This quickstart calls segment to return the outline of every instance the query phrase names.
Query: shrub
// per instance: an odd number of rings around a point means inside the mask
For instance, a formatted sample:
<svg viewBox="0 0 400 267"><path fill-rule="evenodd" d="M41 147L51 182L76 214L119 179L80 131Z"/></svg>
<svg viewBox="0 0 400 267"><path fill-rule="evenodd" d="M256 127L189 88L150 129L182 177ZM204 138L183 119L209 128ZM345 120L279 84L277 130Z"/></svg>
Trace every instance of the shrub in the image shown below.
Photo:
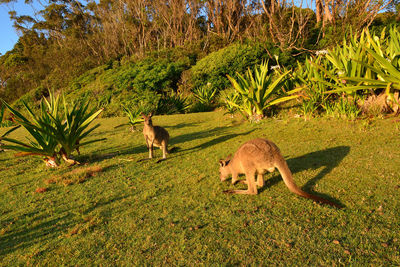
<svg viewBox="0 0 400 267"><path fill-rule="evenodd" d="M262 65L254 67L254 72L249 69L244 76L237 74L238 78L235 79L228 75L228 77L237 94L239 99L235 99L235 101L228 101L229 106L234 106L245 115L251 121L257 121L263 118L267 110L278 104L299 97L296 95L291 95L300 90L296 89L286 92L287 96L280 97L276 95L281 94L283 83L290 71L285 71L284 73L280 73L275 76L269 73L268 61L261 64Z"/></svg>
<svg viewBox="0 0 400 267"><path fill-rule="evenodd" d="M233 76L236 72L243 73L249 67L259 63L268 56L267 55L264 48L259 45L250 45L234 44L212 53L198 61L196 65L191 68L192 79L192 87L195 89L206 86L210 84L212 89L216 89L217 92L226 88L230 85L226 75L230 75Z"/></svg>
<svg viewBox="0 0 400 267"><path fill-rule="evenodd" d="M156 112L158 114L169 114L180 113L184 113L189 109L190 105L188 102L187 97L183 96L180 92L176 93L172 91L170 93L165 95L161 98L160 99L157 105Z"/></svg>
<svg viewBox="0 0 400 267"><path fill-rule="evenodd" d="M213 109L215 102L214 104L214 100L216 93L216 89L211 87L211 84L206 84L208 85L197 88L193 90L193 94L196 100L192 109L193 112L201 112L210 111Z"/></svg>
<svg viewBox="0 0 400 267"><path fill-rule="evenodd" d="M136 106L125 107L127 106L122 105L122 107L129 120L129 121L127 124L131 126L130 129L132 132L136 131L136 124L138 124L143 121L141 114L144 113L148 114L140 107ZM126 125L126 124L122 124L117 127L124 125Z"/></svg>
<svg viewBox="0 0 400 267"><path fill-rule="evenodd" d="M189 68L191 61L187 58L183 58L173 61L167 58L161 58L149 57L136 63L130 62L117 66L117 64L107 65L87 73L83 75L73 82L68 93L70 97L79 99L87 96L97 108L105 108L104 116L121 115L121 104L127 106L136 105L140 105L146 108L155 110L159 101L160 96L177 89L177 84L183 71Z"/></svg>
<svg viewBox="0 0 400 267"><path fill-rule="evenodd" d="M86 138L91 132L99 126L98 124L90 128L88 127L93 121L103 110L90 110L87 103L80 101L74 104L70 109L63 98L63 114L60 109L60 100L59 96L56 97L50 92L49 101L45 98L41 101L40 108L40 113L34 113L29 106L25 104L25 107L30 117L29 119L6 103L4 104L9 110L13 116L15 123L25 128L33 139L28 142L23 142L12 138L2 137L0 139L10 143L3 146L4 148L14 150L19 152L16 156L38 155L43 157L47 165L54 167L59 165L59 157L70 163L78 163L70 158L71 154L75 149L79 154L79 147L95 142L100 141L105 139L99 139L82 142L82 139Z"/></svg>

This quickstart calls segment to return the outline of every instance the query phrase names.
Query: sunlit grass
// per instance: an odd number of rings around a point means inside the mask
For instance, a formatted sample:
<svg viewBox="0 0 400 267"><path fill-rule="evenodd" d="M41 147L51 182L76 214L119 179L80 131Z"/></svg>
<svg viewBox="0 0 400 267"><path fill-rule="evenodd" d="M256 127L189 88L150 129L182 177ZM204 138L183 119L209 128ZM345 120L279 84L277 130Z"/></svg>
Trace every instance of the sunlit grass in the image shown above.
<svg viewBox="0 0 400 267"><path fill-rule="evenodd" d="M57 169L47 169L38 157L15 158L12 151L0 153L0 265L109 265L178 264L182 265L211 264L330 265L348 264L365 265L400 265L400 227L400 152L399 123L392 118L368 122L316 119L307 122L300 119L267 119L258 124L249 124L238 118L232 119L221 112L154 117L153 124L165 127L170 133L172 145L180 148L166 160L157 164L162 155L159 149L155 150L156 159L137 162L148 155L141 131L133 133L126 127L113 128L128 121L126 118L98 119L102 126L95 131L93 138L107 137L106 141L89 145L81 149L81 156L75 156L82 166L68 167L64 165ZM265 137L275 142L280 148L294 174L295 182L305 190L345 205L341 210L318 204L290 193L277 172L268 175L266 185L257 196L222 194L223 190L245 186L219 182L218 160L235 151L243 142L256 137ZM25 132L20 129L11 135L21 138Z"/></svg>

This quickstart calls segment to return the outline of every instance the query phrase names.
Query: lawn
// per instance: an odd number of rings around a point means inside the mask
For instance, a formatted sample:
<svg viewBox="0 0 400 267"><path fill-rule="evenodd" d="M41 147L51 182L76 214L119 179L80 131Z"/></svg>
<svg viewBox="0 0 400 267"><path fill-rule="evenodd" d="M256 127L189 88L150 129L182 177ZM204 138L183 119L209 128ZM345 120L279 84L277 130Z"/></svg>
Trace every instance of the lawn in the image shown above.
<svg viewBox="0 0 400 267"><path fill-rule="evenodd" d="M98 119L102 125L91 138L106 137L106 141L80 148L82 155L76 157L82 166L48 169L39 157L14 158L12 151L0 152L0 266L25 265L142 265L147 264L190 265L249 265L400 265L400 122L395 118L354 121L320 118L307 121L297 118L267 119L257 124L250 124L238 118L232 119L220 112L183 115L155 116L152 123L165 127L171 135L170 145L179 147L167 160L157 164L157 159L161 158L161 149L155 150L156 159L137 162L148 156L142 132L131 133L127 127L113 128L127 121L126 117ZM279 146L293 173L296 183L303 189L345 206L338 209L296 196L287 189L277 171L266 176L266 185L256 196L223 194L223 190L247 187L219 181L218 160L234 152L242 143L256 137L268 138ZM24 131L20 128L13 136L23 137Z"/></svg>

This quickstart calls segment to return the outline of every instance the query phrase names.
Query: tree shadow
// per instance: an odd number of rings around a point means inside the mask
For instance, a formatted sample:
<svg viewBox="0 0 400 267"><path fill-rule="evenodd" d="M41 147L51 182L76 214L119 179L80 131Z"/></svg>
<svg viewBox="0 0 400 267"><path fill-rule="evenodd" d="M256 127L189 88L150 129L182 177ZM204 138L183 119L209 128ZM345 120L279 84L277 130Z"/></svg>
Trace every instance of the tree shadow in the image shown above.
<svg viewBox="0 0 400 267"><path fill-rule="evenodd" d="M143 139L143 144L132 147L127 148L122 146L117 147L118 151L115 151L115 148L108 153L99 154L99 150L98 152L87 155L80 155L76 157L76 160L82 163L94 162L98 162L115 157L115 156L141 154L149 151L148 150ZM224 133L228 129L225 127L216 127L209 130L197 131L177 136L171 138L169 144L169 148L181 143L188 142L195 140L207 138L207 137L218 134L219 135ZM182 150L178 150L176 153L189 150L205 148L212 145L222 142L239 135L244 135L248 133L243 134L232 134L225 136L221 136L215 139L193 148ZM101 151L106 151L109 149L104 149ZM184 127L182 123L182 125L177 127ZM251 131L247 132L250 133Z"/></svg>
<svg viewBox="0 0 400 267"><path fill-rule="evenodd" d="M246 136L256 130L254 129L253 129L246 132L235 134L231 134L220 136L214 139L210 140L206 142L193 147L182 150L179 150L183 152L188 151L194 152L195 151L205 149L207 148L226 141L233 138L240 136Z"/></svg>
<svg viewBox="0 0 400 267"><path fill-rule="evenodd" d="M318 169L324 167L318 174L307 182L302 188L303 190L308 192L335 202L344 207L344 206L340 201L325 194L319 192L315 192L313 189L317 182L339 165L339 164L346 156L350 150L350 146L339 146L309 153L302 156L290 159L287 160L288 165L293 174L306 170L313 169ZM278 174L271 178L266 181L264 187L259 190L261 192L283 180L280 174Z"/></svg>
<svg viewBox="0 0 400 267"><path fill-rule="evenodd" d="M172 155L170 154L166 159L160 159L155 162L157 163L161 163L161 162L188 154L192 153L196 151L202 150L226 141L230 139L234 138L238 136L247 135L254 131L256 129L251 130L243 133L235 134L224 135L211 140L196 146L190 148L184 149L180 149L179 147L175 147L177 151L172 153ZM136 162L142 162L148 160L148 158L144 158L146 159L141 159ZM173 155L173 154L178 153L180 154L178 155Z"/></svg>
<svg viewBox="0 0 400 267"><path fill-rule="evenodd" d="M179 129L187 127L191 127L199 125L199 123L197 122L192 122L190 123L180 123L175 125L167 126L161 126L168 129Z"/></svg>
<svg viewBox="0 0 400 267"><path fill-rule="evenodd" d="M218 134L222 134L227 131L227 127L215 127L215 128L208 130L201 131L197 131L177 136L171 138L170 140L170 144L176 145L181 143L188 142L193 140L206 138L213 135Z"/></svg>
<svg viewBox="0 0 400 267"><path fill-rule="evenodd" d="M39 242L44 244L61 236L67 237L70 234L68 230L86 222L83 219L72 212L65 210L61 214L55 215L53 219L46 220L49 214L33 212L28 213L17 216L5 224L14 224L13 221L24 221L26 217L36 216L30 222L20 225L0 236L0 257L19 250L23 250L32 246ZM95 205L84 210L82 214L90 216L93 211L103 206L109 205L117 201L121 201L131 195L125 195L123 196L118 196L102 202L96 203ZM115 209L111 209L114 214ZM41 254L41 251L36 252Z"/></svg>
<svg viewBox="0 0 400 267"><path fill-rule="evenodd" d="M59 235L64 230L72 226L72 223L70 219L73 215L64 215L64 216L54 219L39 223L37 221L43 219L41 215L31 221L29 224L22 225L17 229L13 230L9 233L4 234L0 238L0 256L9 254L19 249L24 249L31 246L35 244L40 240L40 242L53 238ZM21 216L22 217L29 216L29 214Z"/></svg>

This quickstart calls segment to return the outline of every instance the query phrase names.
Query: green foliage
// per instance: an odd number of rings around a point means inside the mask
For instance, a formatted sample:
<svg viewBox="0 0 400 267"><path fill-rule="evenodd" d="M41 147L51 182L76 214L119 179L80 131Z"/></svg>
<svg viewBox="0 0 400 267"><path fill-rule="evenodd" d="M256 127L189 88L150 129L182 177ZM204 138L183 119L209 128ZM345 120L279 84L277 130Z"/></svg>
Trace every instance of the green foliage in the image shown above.
<svg viewBox="0 0 400 267"><path fill-rule="evenodd" d="M297 64L297 67L292 73L291 79L288 79L285 85L286 90L291 90L295 88L302 88L300 95L301 97L301 109L302 115L306 117L315 115L322 111L328 100L329 96L324 93L330 88L325 81L329 79L326 73L319 70L318 66L322 65L326 66L327 61L322 60L322 56L318 56L316 57L309 57L302 65L299 61Z"/></svg>
<svg viewBox="0 0 400 267"><path fill-rule="evenodd" d="M355 92L369 92L366 90L377 91L384 91L391 102L398 105L398 98L395 97L395 92L400 90L400 73L399 69L400 65L400 43L399 39L400 35L399 31L395 28L391 28L387 37L385 28L379 36L371 36L370 32L365 30L365 42L357 44L359 50L362 50L368 60L361 60L355 56L350 57L355 63L359 69L363 68L365 70L360 73L346 73L345 77L340 78L346 81L345 86L336 86L336 89L331 91L330 93L344 93L355 95Z"/></svg>
<svg viewBox="0 0 400 267"><path fill-rule="evenodd" d="M141 115L143 113L147 114L150 112L145 110L142 107L132 106L129 107L122 105L122 107L129 120L128 124L132 127L130 127L131 131L133 131L137 130L135 126L140 123L143 122L143 119Z"/></svg>
<svg viewBox="0 0 400 267"><path fill-rule="evenodd" d="M105 140L105 138L96 139L83 142L81 141L88 136L94 130L100 126L100 124L96 124L95 126L89 128L89 126L100 114L103 110L96 110L96 108L89 109L89 103L85 101L80 101L76 103L72 103L72 108L69 108L64 97L64 117L52 116L51 117L55 126L52 133L57 142L61 145L60 154L64 160L68 160L72 152L75 150L79 151L79 147L92 143Z"/></svg>
<svg viewBox="0 0 400 267"><path fill-rule="evenodd" d="M183 94L178 92L176 93L172 91L171 92L167 94L160 98L157 104L156 111L157 114L169 114L180 113L184 113L189 109L191 104L188 101L187 97L183 96Z"/></svg>
<svg viewBox="0 0 400 267"><path fill-rule="evenodd" d="M14 125L11 121L6 121L4 120L5 114L4 116L5 110L5 105L3 104L0 109L0 127L8 127ZM6 136L20 127L19 125L13 127L0 136L0 138L6 137ZM4 145L3 144L0 141L0 146ZM0 150L1 151L2 151L1 147ZM1 141L1 138L0 140Z"/></svg>
<svg viewBox="0 0 400 267"><path fill-rule="evenodd" d="M241 106L241 98L239 94L234 90L228 89L229 90L225 90L220 93L220 99L221 99L224 106L225 111L226 110L225 114L229 114L232 118L234 114L239 111L240 113L240 109L237 108L240 106Z"/></svg>
<svg viewBox="0 0 400 267"><path fill-rule="evenodd" d="M198 61L196 65L192 67L191 71L192 75L192 87L195 89L207 86L209 83L212 90L216 89L217 92L226 88L229 87L229 81L226 77L227 74L232 76L237 72L242 73L249 67L253 66L261 62L267 55L262 47L258 45L251 45L233 44L229 46L212 53Z"/></svg>
<svg viewBox="0 0 400 267"><path fill-rule="evenodd" d="M211 105L213 101L214 97L216 93L216 89L211 87L211 84L206 84L208 85L195 89L194 89L193 93L195 97L199 102L203 104L207 104Z"/></svg>
<svg viewBox="0 0 400 267"><path fill-rule="evenodd" d="M20 156L37 155L44 157L47 164L51 166L57 166L59 161L58 155L66 161L72 163L77 163L70 159L71 153L75 150L79 151L79 147L98 141L104 140L104 138L83 142L82 139L86 138L89 134L99 126L99 124L89 128L89 126L103 110L89 110L89 105L83 101L73 104L71 110L68 106L63 96L63 115L60 108L60 97L50 93L49 96L49 101L44 97L40 105L40 114L35 114L27 104L24 104L27 112L31 118L28 118L13 108L5 102L4 103L14 117L14 121L26 129L34 140L29 140L29 144L15 139L2 137L1 139L14 145L4 145L4 148L20 151L16 155Z"/></svg>
<svg viewBox="0 0 400 267"><path fill-rule="evenodd" d="M30 117L29 119L16 110L14 109L5 102L3 102L4 104L9 110L14 117L14 122L19 125L20 125L28 131L32 139L28 139L29 142L25 142L10 138L0 138L3 140L13 145L8 144L4 145L4 148L18 151L20 152L15 155L19 156L38 155L43 157L52 164L58 165L57 151L58 144L56 140L52 135L52 129L53 125L50 112L42 101L41 106L41 114L34 114L30 108L26 104L25 107ZM59 98L57 96L56 102L52 102L53 111L58 112L58 102Z"/></svg>
<svg viewBox="0 0 400 267"><path fill-rule="evenodd" d="M72 83L68 95L73 98L81 98L87 96L92 104L99 108L105 108L105 116L116 115L120 115L120 105L140 105L149 109L153 108L156 109L161 95L164 91L171 92L177 88L177 84L181 74L184 70L188 68L190 63L188 58L184 58L173 61L167 58L158 59L150 57L135 63L130 62L114 68L107 65L97 68L81 76Z"/></svg>
<svg viewBox="0 0 400 267"><path fill-rule="evenodd" d="M324 107L328 116L336 117L341 118L345 118L353 120L357 118L360 114L362 110L358 107L356 99L355 99L351 97L338 97L340 98L334 101L326 102Z"/></svg>
<svg viewBox="0 0 400 267"><path fill-rule="evenodd" d="M299 90L297 88L286 93L289 96L277 97L277 93L282 90L281 88L290 71L286 71L283 73L279 74L275 77L273 74L269 74L269 69L268 62L264 62L258 67L254 67L254 74L249 68L244 77L237 72L237 80L228 75L228 78L232 84L233 87L241 98L239 104L235 101L229 101L229 105L233 105L246 115L249 120L255 120L257 121L264 117L266 110L278 104L299 97L296 95L292 95Z"/></svg>
<svg viewBox="0 0 400 267"><path fill-rule="evenodd" d="M211 111L214 107L214 100L217 90L216 88L212 88L210 84L206 84L208 85L197 88L193 90L193 94L195 98L197 101L192 109L193 112L200 112Z"/></svg>
<svg viewBox="0 0 400 267"><path fill-rule="evenodd" d="M19 54L9 54L5 59L3 65L4 63L4 66L9 68L21 66L22 65L28 61L27 58Z"/></svg>
<svg viewBox="0 0 400 267"><path fill-rule="evenodd" d="M395 104L399 101L395 96L395 92L400 90L400 71L399 73L400 43L399 39L400 34L396 28L392 28L387 31L384 29L379 35L373 35L366 29L358 36L351 36L350 41L344 40L342 44L326 52L326 55L321 55L314 59L312 58L306 61L304 65L298 64L298 67L294 73L294 83L299 83L306 87L303 91L302 110L303 114L312 113L321 108L325 110L328 114L337 114L353 118L361 114L360 110L355 101L359 98L364 98L375 91L379 93L385 91L389 100Z"/></svg>

